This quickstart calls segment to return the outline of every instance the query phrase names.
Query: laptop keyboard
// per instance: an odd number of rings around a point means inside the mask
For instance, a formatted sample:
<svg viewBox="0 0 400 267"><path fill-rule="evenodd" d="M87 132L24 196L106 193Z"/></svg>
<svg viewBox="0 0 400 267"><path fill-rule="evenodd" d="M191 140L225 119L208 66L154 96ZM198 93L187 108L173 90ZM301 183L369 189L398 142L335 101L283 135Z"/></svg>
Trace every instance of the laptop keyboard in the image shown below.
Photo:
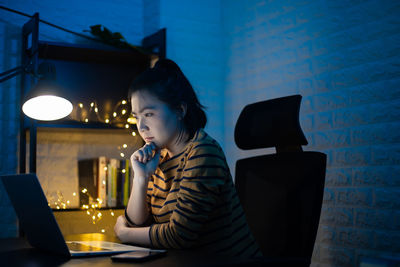
<svg viewBox="0 0 400 267"><path fill-rule="evenodd" d="M74 242L66 242L67 246L68 246L69 250L74 251L83 251L87 252L92 251L109 251L109 249L102 248L98 247L91 246L80 243Z"/></svg>

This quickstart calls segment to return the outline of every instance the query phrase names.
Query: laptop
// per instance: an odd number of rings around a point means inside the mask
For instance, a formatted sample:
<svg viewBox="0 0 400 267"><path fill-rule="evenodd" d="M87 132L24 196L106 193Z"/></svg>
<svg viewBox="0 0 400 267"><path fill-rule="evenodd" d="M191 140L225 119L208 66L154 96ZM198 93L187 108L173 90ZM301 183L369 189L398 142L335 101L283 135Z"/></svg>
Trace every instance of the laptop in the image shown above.
<svg viewBox="0 0 400 267"><path fill-rule="evenodd" d="M115 254L136 251L148 251L151 249L105 241L70 241L66 242L57 223L52 211L48 204L39 181L36 174L19 174L13 175L0 176L2 182L7 192L18 217L20 226L25 233L28 241L33 247L69 257L89 256Z"/></svg>

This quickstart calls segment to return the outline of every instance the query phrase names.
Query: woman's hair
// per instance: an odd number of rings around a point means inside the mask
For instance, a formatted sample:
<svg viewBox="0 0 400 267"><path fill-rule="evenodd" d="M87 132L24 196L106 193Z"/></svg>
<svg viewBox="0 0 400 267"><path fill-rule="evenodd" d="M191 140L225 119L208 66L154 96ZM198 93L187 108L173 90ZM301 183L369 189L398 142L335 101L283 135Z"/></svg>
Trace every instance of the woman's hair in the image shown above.
<svg viewBox="0 0 400 267"><path fill-rule="evenodd" d="M206 126L207 118L203 107L200 103L192 86L177 64L171 60L167 59L159 59L153 68L148 69L137 77L130 86L128 94L129 100L135 92L141 91L145 91L156 97L161 101L167 104L172 110L181 111L181 106L182 104L186 105L187 110L183 120L183 125L189 136L189 138L192 138L197 130Z"/></svg>

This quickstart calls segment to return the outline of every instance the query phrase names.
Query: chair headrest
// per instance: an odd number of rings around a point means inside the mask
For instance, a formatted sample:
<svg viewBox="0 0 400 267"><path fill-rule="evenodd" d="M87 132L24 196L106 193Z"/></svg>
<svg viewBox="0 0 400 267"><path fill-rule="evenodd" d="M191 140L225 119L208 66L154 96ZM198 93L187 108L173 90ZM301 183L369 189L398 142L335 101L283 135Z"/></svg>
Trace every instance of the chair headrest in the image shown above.
<svg viewBox="0 0 400 267"><path fill-rule="evenodd" d="M238 147L245 150L263 148L274 147L278 148L297 147L301 149L301 145L307 145L308 143L301 128L299 121L299 112L302 95L293 95L291 96L283 97L251 104L247 105L242 111L238 119L235 129L235 141Z"/></svg>

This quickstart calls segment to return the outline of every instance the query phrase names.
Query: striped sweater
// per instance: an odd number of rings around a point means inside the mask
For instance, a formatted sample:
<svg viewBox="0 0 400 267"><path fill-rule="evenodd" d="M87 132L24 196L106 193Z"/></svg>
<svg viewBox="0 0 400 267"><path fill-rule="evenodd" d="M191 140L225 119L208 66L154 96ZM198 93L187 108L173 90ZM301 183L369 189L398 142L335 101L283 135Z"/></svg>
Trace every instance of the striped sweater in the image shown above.
<svg viewBox="0 0 400 267"><path fill-rule="evenodd" d="M252 257L261 255L247 224L244 213L235 190L227 163L223 152L217 142L200 129L181 153L169 158L165 150L161 151L161 159L158 167L148 182L147 201L153 222L150 228L150 239L153 247L162 248L194 248L203 249L209 252L233 256Z"/></svg>

